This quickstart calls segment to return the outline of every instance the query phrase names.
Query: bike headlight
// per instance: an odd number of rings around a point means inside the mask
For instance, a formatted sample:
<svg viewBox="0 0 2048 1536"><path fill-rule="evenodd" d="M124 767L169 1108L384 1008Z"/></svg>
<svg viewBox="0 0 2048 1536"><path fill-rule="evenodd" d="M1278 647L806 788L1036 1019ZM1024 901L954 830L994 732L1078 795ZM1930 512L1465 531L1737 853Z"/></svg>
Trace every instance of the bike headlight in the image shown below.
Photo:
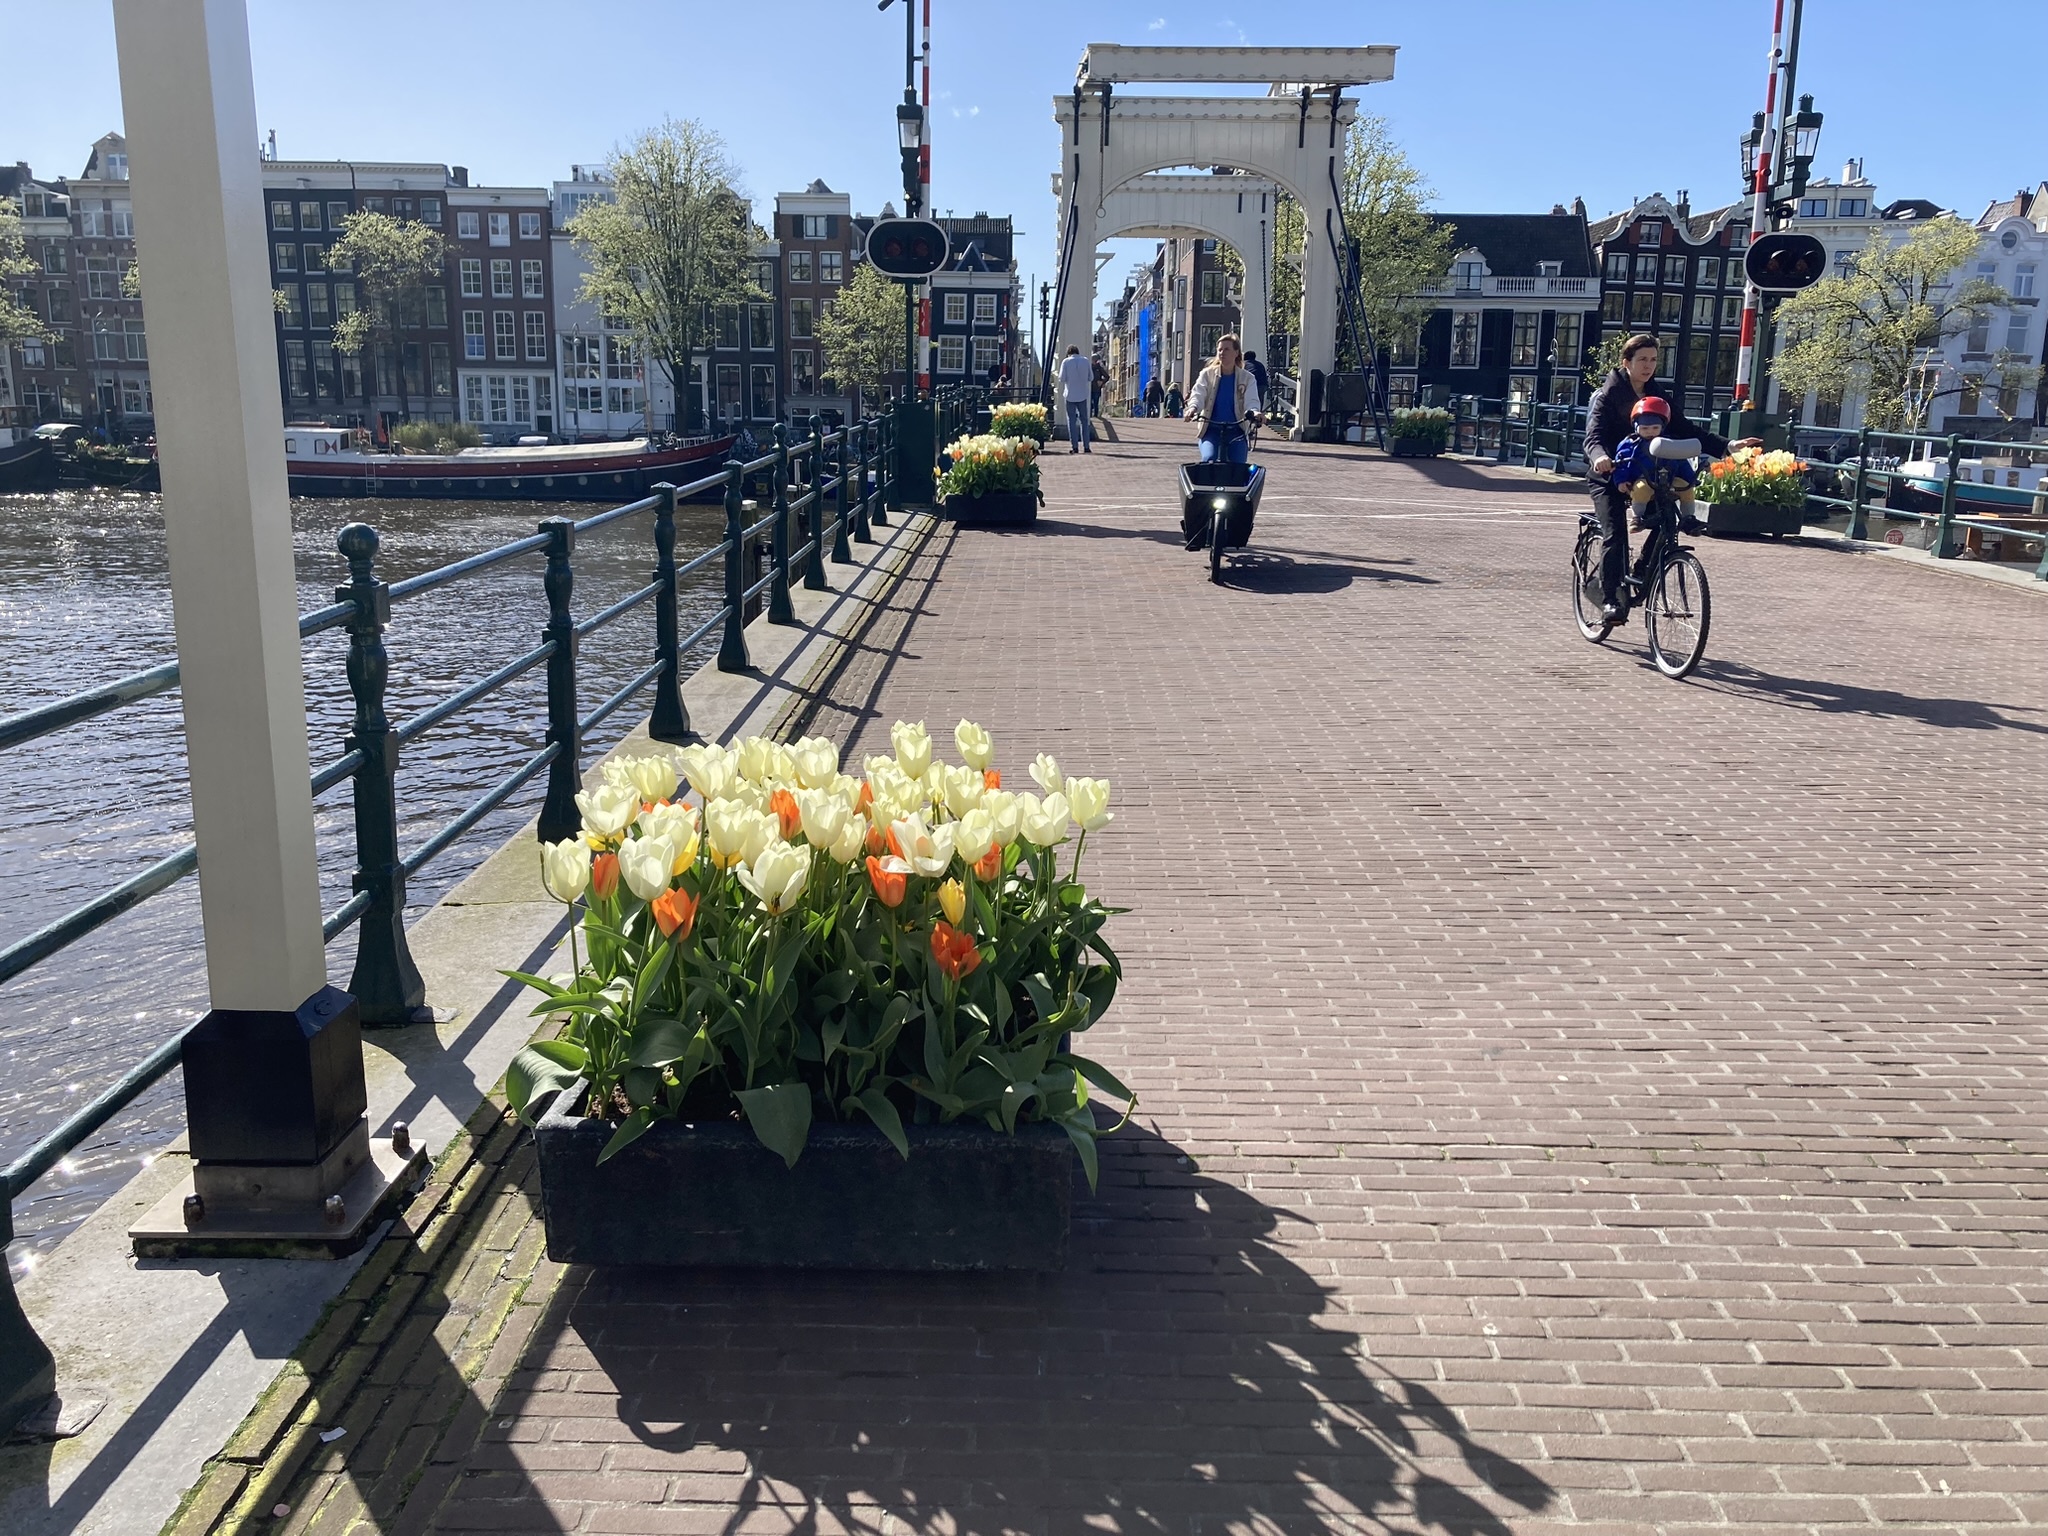
<svg viewBox="0 0 2048 1536"><path fill-rule="evenodd" d="M1228 498L1219 495L1213 498L1212 505L1213 509L1217 511L1221 511L1226 509L1228 505Z"/></svg>

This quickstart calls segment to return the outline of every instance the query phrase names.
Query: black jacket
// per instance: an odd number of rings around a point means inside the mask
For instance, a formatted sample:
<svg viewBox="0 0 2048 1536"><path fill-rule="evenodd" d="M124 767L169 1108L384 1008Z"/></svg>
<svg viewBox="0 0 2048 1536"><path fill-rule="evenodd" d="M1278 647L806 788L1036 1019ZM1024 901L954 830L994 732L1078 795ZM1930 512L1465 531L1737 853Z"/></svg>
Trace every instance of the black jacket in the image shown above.
<svg viewBox="0 0 2048 1536"><path fill-rule="evenodd" d="M1610 485L1608 475L1592 473L1590 466L1604 455L1611 459L1616 455L1623 440L1634 432L1632 413L1639 397L1625 370L1615 368L1597 391L1589 404L1584 446L1589 478L1595 485ZM1653 381L1643 393L1664 399L1674 411L1663 435L1674 439L1699 438L1707 452L1719 458L1728 452L1728 440L1687 419L1677 404L1677 391Z"/></svg>

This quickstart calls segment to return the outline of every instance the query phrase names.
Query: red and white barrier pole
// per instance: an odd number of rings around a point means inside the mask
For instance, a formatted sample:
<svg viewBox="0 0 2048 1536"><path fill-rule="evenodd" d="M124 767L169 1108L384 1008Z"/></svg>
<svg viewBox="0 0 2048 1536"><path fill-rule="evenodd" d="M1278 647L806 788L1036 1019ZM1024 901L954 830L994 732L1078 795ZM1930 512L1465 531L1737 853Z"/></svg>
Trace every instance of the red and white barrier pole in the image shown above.
<svg viewBox="0 0 2048 1536"><path fill-rule="evenodd" d="M931 0L922 0L922 104L925 129L920 151L920 186L924 218L936 218L931 189L931 140L933 125L931 89ZM920 390L930 391L932 383L930 364L930 321L932 284L927 280L919 310L917 349Z"/></svg>
<svg viewBox="0 0 2048 1536"><path fill-rule="evenodd" d="M1774 16L1763 135L1757 151L1749 236L1752 243L1767 231L1769 195L1774 154L1780 131L1781 101L1779 82L1786 63L1784 47L1784 0L1774 0ZM1732 399L1739 408L1748 401L1760 321L1762 291L1752 282L1746 282L1740 336L1740 346Z"/></svg>

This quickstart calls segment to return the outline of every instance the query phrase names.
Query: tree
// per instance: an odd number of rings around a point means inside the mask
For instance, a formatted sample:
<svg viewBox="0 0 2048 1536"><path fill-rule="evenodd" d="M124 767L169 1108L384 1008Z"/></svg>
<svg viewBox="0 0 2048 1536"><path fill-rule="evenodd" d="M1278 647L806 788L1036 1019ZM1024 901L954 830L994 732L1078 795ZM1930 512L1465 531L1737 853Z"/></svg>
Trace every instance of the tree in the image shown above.
<svg viewBox="0 0 2048 1536"><path fill-rule="evenodd" d="M8 284L39 272L38 264L28 255L19 217L11 206L0 201L0 350L19 342L52 340L52 334L43 324L38 314L19 299L16 291Z"/></svg>
<svg viewBox="0 0 2048 1536"><path fill-rule="evenodd" d="M760 235L736 186L738 174L719 135L693 120L666 120L609 157L605 171L615 190L615 202L591 202L567 227L589 266L579 296L630 332L640 353L664 369L677 399L684 400L691 359L704 345L713 309L761 296L748 279L751 242Z"/></svg>
<svg viewBox="0 0 2048 1536"><path fill-rule="evenodd" d="M1445 282L1456 250L1455 226L1434 220L1426 210L1434 191L1394 141L1384 118L1368 114L1357 117L1349 132L1339 191L1343 221L1358 256L1357 303L1376 344L1386 348L1403 329L1414 330L1436 305L1428 293ZM1309 239L1325 238L1321 231L1307 231Z"/></svg>
<svg viewBox="0 0 2048 1536"><path fill-rule="evenodd" d="M1302 287L1301 265L1305 220L1299 204L1284 190L1276 195L1272 233L1272 254L1269 277L1268 334L1292 335L1298 325Z"/></svg>
<svg viewBox="0 0 2048 1536"><path fill-rule="evenodd" d="M826 374L840 385L855 391L858 399L881 402L889 376L902 365L905 352L905 318L903 286L884 277L868 262L857 265L852 280L817 319L816 327L823 354Z"/></svg>
<svg viewBox="0 0 2048 1536"><path fill-rule="evenodd" d="M1958 273L1979 252L1980 232L1958 219L1944 218L1928 222L1897 243L1876 231L1846 269L1785 300L1777 316L1787 342L1772 364L1771 373L1785 393L1802 398L1809 390L1836 400L1856 392L1865 398L1865 423L1880 430L1909 432L1924 429L1932 400L1982 384L1979 375L1964 376L1942 365L1936 355L1947 341L1987 321L1992 311L2012 307L2012 296L1994 282ZM2008 393L2031 387L2040 372L2008 352L1999 352L1991 361Z"/></svg>
<svg viewBox="0 0 2048 1536"><path fill-rule="evenodd" d="M440 234L422 223L373 212L357 212L347 217L327 256L330 268L337 271L353 269L364 303L349 313L337 315L333 329L334 345L340 352L361 354L377 341L391 348L397 371L402 417L410 418L409 379L405 364L404 332L421 325L427 285L445 276L448 248Z"/></svg>

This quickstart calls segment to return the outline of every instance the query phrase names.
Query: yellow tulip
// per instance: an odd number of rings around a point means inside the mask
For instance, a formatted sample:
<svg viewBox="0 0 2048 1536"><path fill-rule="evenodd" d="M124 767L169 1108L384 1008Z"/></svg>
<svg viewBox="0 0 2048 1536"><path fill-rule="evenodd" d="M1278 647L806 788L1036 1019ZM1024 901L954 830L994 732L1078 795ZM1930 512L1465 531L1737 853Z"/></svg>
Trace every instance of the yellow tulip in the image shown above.
<svg viewBox="0 0 2048 1536"><path fill-rule="evenodd" d="M964 918L967 902L964 887L958 879L947 879L938 888L939 902L948 922L957 927Z"/></svg>

